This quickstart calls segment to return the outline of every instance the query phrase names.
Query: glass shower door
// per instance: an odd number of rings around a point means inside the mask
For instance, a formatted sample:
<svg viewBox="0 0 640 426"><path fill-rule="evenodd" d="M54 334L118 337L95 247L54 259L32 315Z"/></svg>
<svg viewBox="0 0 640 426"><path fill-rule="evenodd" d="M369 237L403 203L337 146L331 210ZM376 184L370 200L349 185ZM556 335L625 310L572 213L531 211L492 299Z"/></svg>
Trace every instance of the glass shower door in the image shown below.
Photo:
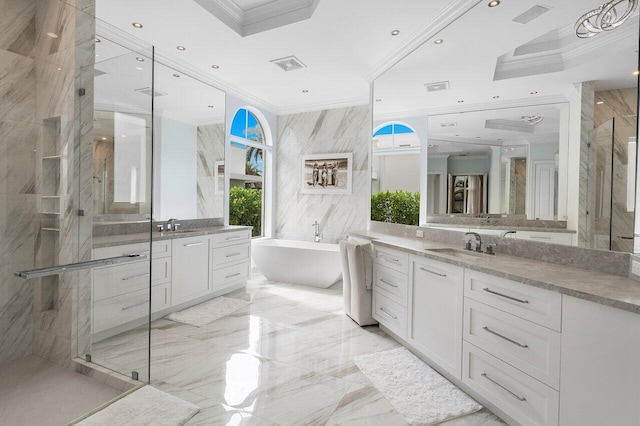
<svg viewBox="0 0 640 426"><path fill-rule="evenodd" d="M614 118L606 122L589 132L589 157L587 183L587 239L588 247L597 249L610 250L612 242L611 234L612 214L613 155Z"/></svg>

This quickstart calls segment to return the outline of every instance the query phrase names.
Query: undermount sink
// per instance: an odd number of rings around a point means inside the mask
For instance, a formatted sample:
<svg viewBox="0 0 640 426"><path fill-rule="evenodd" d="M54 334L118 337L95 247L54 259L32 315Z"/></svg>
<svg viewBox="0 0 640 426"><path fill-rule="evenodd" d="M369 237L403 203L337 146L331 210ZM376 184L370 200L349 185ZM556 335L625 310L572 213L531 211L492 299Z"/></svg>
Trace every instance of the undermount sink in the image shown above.
<svg viewBox="0 0 640 426"><path fill-rule="evenodd" d="M467 260L476 260L485 256L481 253L476 253L471 251L459 249L449 248L440 248L438 249L427 249L427 251L441 254Z"/></svg>

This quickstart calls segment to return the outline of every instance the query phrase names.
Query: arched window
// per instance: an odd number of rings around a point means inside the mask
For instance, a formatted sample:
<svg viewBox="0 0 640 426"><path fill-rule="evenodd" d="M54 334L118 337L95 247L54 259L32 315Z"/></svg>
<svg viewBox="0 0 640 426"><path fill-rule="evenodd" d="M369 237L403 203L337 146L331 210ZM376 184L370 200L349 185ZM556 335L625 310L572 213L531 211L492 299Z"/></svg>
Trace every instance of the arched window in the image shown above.
<svg viewBox="0 0 640 426"><path fill-rule="evenodd" d="M270 186L271 178L268 167L272 163L270 134L265 132L268 127L266 120L258 118L261 114L248 108L241 108L236 113L232 121L230 132L230 162L229 169L230 181L229 204L229 225L238 225L253 226L253 237L269 236L271 219Z"/></svg>
<svg viewBox="0 0 640 426"><path fill-rule="evenodd" d="M373 151L419 148L420 142L416 132L409 126L403 123L397 122L390 122L377 127L374 131L373 136Z"/></svg>

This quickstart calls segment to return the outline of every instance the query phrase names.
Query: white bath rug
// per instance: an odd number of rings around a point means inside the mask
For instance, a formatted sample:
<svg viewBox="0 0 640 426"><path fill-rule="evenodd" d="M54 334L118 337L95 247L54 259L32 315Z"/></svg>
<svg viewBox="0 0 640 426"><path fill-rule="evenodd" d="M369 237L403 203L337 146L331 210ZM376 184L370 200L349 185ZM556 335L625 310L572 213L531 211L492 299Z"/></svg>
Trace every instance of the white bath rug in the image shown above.
<svg viewBox="0 0 640 426"><path fill-rule="evenodd" d="M120 399L112 404L75 424L83 426L111 426L116 425L139 426L147 425L162 426L178 426L183 425L201 410L197 406L149 386L145 386Z"/></svg>
<svg viewBox="0 0 640 426"><path fill-rule="evenodd" d="M435 424L478 411L483 407L446 379L431 368L405 348L401 348L355 357L354 361L360 369L395 408L412 425L422 426Z"/></svg>
<svg viewBox="0 0 640 426"><path fill-rule="evenodd" d="M248 301L232 298L218 297L211 300L175 313L170 314L165 318L172 321L179 322L198 327L202 327L235 311L250 304Z"/></svg>

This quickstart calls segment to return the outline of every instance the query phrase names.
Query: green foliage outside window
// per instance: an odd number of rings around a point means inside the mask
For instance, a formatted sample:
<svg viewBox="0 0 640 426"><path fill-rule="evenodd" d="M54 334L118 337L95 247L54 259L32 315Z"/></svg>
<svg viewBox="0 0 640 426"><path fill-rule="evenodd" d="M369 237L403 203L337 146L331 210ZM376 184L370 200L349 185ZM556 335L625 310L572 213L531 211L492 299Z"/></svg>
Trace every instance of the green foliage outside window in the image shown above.
<svg viewBox="0 0 640 426"><path fill-rule="evenodd" d="M397 190L393 192L386 191L371 195L371 221L387 222L410 225L419 225L419 216L420 196L419 192L414 193L402 190Z"/></svg>
<svg viewBox="0 0 640 426"><path fill-rule="evenodd" d="M262 236L261 224L262 218L262 191L259 189L254 189L239 187L231 187L229 194L229 225L253 226L252 237Z"/></svg>

